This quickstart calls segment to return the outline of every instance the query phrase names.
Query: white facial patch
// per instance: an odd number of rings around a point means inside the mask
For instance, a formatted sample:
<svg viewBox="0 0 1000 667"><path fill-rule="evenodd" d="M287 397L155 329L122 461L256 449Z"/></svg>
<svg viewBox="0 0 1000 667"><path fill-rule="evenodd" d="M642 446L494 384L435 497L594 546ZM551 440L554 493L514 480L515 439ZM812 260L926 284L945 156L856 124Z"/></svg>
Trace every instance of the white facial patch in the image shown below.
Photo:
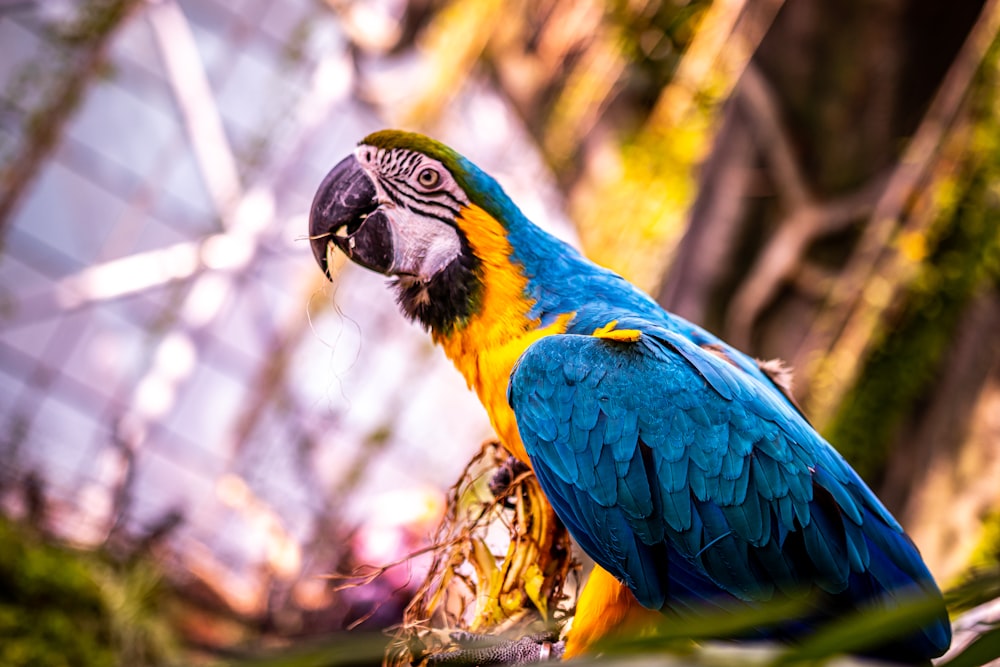
<svg viewBox="0 0 1000 667"><path fill-rule="evenodd" d="M405 209L387 207L382 210L392 223L394 256L392 273L403 273L415 276L422 281L427 281L446 267L461 254L461 242L457 231L452 227L436 219L418 215Z"/></svg>

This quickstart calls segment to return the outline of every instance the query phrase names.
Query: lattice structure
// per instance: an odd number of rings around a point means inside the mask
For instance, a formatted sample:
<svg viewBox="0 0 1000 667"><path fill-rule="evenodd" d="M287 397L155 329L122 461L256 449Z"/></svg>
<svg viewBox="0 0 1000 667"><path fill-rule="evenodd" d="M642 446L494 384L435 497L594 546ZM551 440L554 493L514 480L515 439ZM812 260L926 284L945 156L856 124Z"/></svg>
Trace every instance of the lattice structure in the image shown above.
<svg viewBox="0 0 1000 667"><path fill-rule="evenodd" d="M345 16L311 0L226 2L201 1L137 3L119 13L100 13L114 2L0 4L1 152L5 176L36 168L29 178L3 179L3 201L13 203L0 222L0 475L7 512L25 514L25 478L46 498L46 522L59 534L87 545L171 525L175 564L214 585L238 610L253 614L276 604L269 588L278 581L289 595L322 601L314 576L335 566L346 527L359 522L383 489L403 489L431 508L489 428L478 404L421 333L403 321L379 280L348 270L331 287L319 274L304 238L309 202L324 173L365 134L384 125L371 105L359 99L361 54L345 30ZM64 108L69 74L79 78L74 108ZM40 142L36 127L48 127L52 141ZM426 418L441 411L455 416L447 422ZM101 31L97 38L80 38L83 28Z"/></svg>

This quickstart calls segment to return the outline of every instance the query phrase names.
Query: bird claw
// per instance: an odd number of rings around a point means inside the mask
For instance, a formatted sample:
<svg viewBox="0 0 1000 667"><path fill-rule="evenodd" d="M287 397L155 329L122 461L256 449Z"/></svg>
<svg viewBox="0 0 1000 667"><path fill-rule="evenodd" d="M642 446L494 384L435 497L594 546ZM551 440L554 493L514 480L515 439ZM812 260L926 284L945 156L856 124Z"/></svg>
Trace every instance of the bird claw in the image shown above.
<svg viewBox="0 0 1000 667"><path fill-rule="evenodd" d="M502 639L492 636L466 632L454 632L449 635L460 648L436 654L427 657L427 665L446 665L450 667L468 667L484 665L523 665L557 660L562 657L565 643L561 641L556 641L557 637L550 633L540 633L515 639Z"/></svg>
<svg viewBox="0 0 1000 667"><path fill-rule="evenodd" d="M530 470L529 466L521 461L510 455L505 462L498 467L489 482L489 488L494 497L499 498L504 498L509 491L511 484L521 475Z"/></svg>

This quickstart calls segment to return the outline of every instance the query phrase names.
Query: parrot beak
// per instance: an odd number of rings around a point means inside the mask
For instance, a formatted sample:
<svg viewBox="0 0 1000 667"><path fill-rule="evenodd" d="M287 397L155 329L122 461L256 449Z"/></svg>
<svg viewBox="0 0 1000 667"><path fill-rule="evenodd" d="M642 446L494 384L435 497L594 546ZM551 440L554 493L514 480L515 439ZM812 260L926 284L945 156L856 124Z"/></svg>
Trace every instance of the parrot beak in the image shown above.
<svg viewBox="0 0 1000 667"><path fill-rule="evenodd" d="M392 270L394 257L393 234L388 218L380 208L375 187L354 155L350 155L335 166L323 180L314 198L310 212L309 236L314 256L324 273L331 278L327 261L327 251L331 242L355 262L378 273L387 274Z"/></svg>

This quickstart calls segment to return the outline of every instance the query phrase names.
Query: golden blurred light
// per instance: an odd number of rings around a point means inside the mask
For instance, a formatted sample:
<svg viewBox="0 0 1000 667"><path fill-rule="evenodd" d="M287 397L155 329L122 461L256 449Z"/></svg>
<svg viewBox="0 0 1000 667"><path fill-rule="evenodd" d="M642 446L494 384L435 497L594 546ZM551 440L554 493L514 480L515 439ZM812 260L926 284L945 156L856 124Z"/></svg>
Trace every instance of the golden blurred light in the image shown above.
<svg viewBox="0 0 1000 667"><path fill-rule="evenodd" d="M185 541L184 548L178 551L191 574L209 587L224 600L236 613L251 616L261 613L267 605L265 581L250 574L243 576L239 575L216 557L211 548L199 541L190 539Z"/></svg>
<svg viewBox="0 0 1000 667"><path fill-rule="evenodd" d="M302 561L301 546L285 527L278 514L256 495L243 478L233 473L223 474L217 481L215 488L216 495L223 504L237 511L246 518L250 527L248 536L263 549L263 559L275 576L284 579L294 578L301 571Z"/></svg>
<svg viewBox="0 0 1000 667"><path fill-rule="evenodd" d="M235 509L241 509L247 507L251 501L252 497L251 492L245 481L237 475L232 473L228 473L221 476L218 480L215 488L216 494L220 501L228 507Z"/></svg>
<svg viewBox="0 0 1000 667"><path fill-rule="evenodd" d="M292 579L301 571L302 559L301 546L285 530L273 513L274 520L269 522L268 539L266 543L266 557L268 564L276 576L282 579Z"/></svg>
<svg viewBox="0 0 1000 667"><path fill-rule="evenodd" d="M864 298L870 304L879 308L883 308L890 304L893 294L893 288L889 281L882 277L876 276L871 279L864 290Z"/></svg>
<svg viewBox="0 0 1000 667"><path fill-rule="evenodd" d="M898 244L900 252L906 259L913 263L918 263L923 261L929 253L928 245L926 235L920 231L907 231L902 234L899 239Z"/></svg>
<svg viewBox="0 0 1000 667"><path fill-rule="evenodd" d="M297 606L306 610L319 610L329 605L332 600L332 596L329 583L326 578L306 578L295 584L292 591L292 596Z"/></svg>

